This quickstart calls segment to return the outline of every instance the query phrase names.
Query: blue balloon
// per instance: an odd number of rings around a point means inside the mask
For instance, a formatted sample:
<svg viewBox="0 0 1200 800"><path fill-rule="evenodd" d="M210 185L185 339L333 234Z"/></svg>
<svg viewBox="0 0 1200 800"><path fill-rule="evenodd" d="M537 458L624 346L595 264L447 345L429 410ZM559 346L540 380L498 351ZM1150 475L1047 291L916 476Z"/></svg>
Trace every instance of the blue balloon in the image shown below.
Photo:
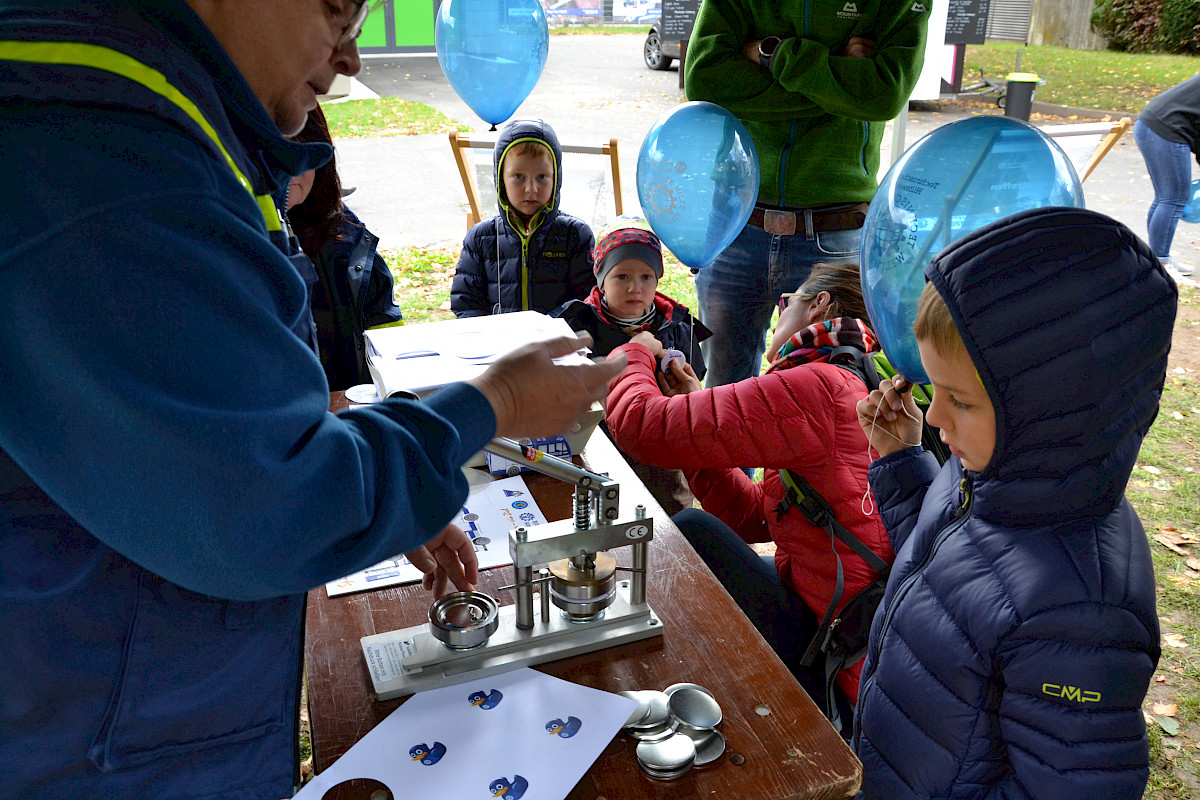
<svg viewBox="0 0 1200 800"><path fill-rule="evenodd" d="M542 73L548 54L548 26L541 0L444 0L440 5L435 24L435 44L439 62L451 86L463 101L486 122L496 125L509 119L527 97Z"/></svg>
<svg viewBox="0 0 1200 800"><path fill-rule="evenodd" d="M725 109L708 102L686 102L658 118L642 142L637 165L637 189L644 216L666 247L684 264L696 270L707 266L732 242L748 221L758 194L759 168L755 147L744 125Z"/></svg>
<svg viewBox="0 0 1200 800"><path fill-rule="evenodd" d="M924 271L934 256L950 243L983 226L1023 210L1052 206L1084 207L1082 185L1068 157L1054 141L1033 126L1011 118L985 116L956 121L932 131L908 149L888 171L870 205L863 229L860 255L862 288L875 331L889 361L908 381L928 383L912 329L918 300L926 282Z"/></svg>
<svg viewBox="0 0 1200 800"><path fill-rule="evenodd" d="M1187 222L1192 223L1200 222L1200 179L1192 181L1190 196L1188 201L1182 213L1182 219Z"/></svg>

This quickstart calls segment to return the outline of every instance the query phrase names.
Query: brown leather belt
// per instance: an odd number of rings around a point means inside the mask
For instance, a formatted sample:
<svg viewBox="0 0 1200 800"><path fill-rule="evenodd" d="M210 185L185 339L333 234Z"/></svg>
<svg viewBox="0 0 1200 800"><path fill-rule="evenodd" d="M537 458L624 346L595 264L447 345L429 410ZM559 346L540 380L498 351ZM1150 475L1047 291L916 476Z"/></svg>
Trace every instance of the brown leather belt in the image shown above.
<svg viewBox="0 0 1200 800"><path fill-rule="evenodd" d="M856 230L863 226L869 203L858 204L836 208L787 210L766 208L755 206L749 219L749 223L773 235L787 235Z"/></svg>

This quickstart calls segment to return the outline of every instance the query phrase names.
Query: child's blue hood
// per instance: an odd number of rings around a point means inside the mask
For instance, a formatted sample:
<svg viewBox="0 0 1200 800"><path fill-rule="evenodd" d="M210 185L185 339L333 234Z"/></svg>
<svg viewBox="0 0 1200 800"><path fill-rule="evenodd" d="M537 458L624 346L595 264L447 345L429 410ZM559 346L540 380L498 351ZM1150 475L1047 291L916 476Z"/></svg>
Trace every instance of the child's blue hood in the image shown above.
<svg viewBox="0 0 1200 800"><path fill-rule="evenodd" d="M493 153L493 163L498 203L502 217L507 217L508 205L504 190L501 170L504 156L511 145L522 140L536 140L548 146L553 154L555 177L555 183L546 218L552 218L559 210L562 180L562 151L558 138L550 125L539 119L530 120L512 120L504 126L499 135Z"/></svg>
<svg viewBox="0 0 1200 800"><path fill-rule="evenodd" d="M999 510L1010 524L1037 524L1048 518L1059 520L1105 514L1120 501L1143 438L1158 412L1177 304L1177 288L1150 249L1123 225L1099 213L1073 208L1042 208L1019 213L996 222L945 248L924 272L946 302L995 408L997 435L993 458L978 478L975 511Z"/></svg>

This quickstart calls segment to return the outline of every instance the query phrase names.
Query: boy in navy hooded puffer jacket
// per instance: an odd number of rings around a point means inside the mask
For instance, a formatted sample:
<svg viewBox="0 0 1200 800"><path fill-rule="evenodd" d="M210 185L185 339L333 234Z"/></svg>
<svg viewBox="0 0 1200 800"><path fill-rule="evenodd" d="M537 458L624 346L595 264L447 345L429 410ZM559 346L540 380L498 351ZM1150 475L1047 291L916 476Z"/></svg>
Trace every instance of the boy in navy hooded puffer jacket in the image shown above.
<svg viewBox="0 0 1200 800"><path fill-rule="evenodd" d="M586 298L594 286L591 252L595 239L587 222L559 210L562 181L562 151L557 137L550 125L541 120L512 120L502 129L492 154L500 213L473 226L465 237L451 289L451 309L458 318L531 310L548 313L567 301Z"/></svg>
<svg viewBox="0 0 1200 800"><path fill-rule="evenodd" d="M864 766L864 798L1044 798L1048 800L1141 798L1148 776L1148 744L1141 706L1160 654L1154 578L1146 533L1123 493L1143 438L1158 412L1178 293L1153 252L1120 223L1085 209L1045 208L1012 215L951 244L931 262L914 329L923 361L936 393L928 414L954 455L940 470L932 456L900 442L920 442L920 418L909 396L888 380L859 404L860 422L881 457L870 466L869 482L897 556L884 600L874 620L860 690L853 744Z"/></svg>

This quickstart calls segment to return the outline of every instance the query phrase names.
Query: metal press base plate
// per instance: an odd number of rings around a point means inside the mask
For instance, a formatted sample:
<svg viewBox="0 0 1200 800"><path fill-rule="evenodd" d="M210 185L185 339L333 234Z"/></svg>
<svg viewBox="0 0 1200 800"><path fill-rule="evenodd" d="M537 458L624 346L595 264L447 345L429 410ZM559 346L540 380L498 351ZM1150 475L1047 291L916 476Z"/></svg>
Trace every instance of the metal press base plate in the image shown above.
<svg viewBox="0 0 1200 800"><path fill-rule="evenodd" d="M584 623L569 622L553 607L548 623L543 623L535 608L533 629L526 631L517 630L515 623L515 606L510 605L499 608L499 628L483 646L466 651L453 651L431 636L426 625L364 637L361 643L378 701L387 700L438 687L480 678L525 666L540 664L625 643L662 635L663 626L648 604L633 606L629 603L629 581L620 581L612 604L601 619Z"/></svg>

